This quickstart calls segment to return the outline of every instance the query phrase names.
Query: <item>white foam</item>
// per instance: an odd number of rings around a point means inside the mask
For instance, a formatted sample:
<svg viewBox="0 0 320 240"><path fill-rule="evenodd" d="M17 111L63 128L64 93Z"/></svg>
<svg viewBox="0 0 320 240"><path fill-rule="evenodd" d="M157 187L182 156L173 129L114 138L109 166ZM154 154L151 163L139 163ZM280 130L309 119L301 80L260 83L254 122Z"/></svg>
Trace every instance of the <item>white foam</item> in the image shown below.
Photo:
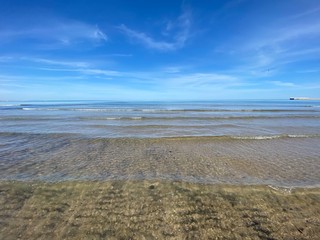
<svg viewBox="0 0 320 240"><path fill-rule="evenodd" d="M140 111L145 112L158 112L163 111L165 110L157 109L143 109Z"/></svg>
<svg viewBox="0 0 320 240"><path fill-rule="evenodd" d="M281 187L270 185L268 185L268 187L276 191L281 192L287 194L291 194L291 193L293 189L293 187Z"/></svg>
<svg viewBox="0 0 320 240"><path fill-rule="evenodd" d="M22 110L30 111L34 110L32 111L58 111L62 109L54 108L22 108Z"/></svg>
<svg viewBox="0 0 320 240"><path fill-rule="evenodd" d="M118 109L102 108L78 108L80 109L74 108L76 109L67 109L65 110L75 111L92 112L131 112L135 110L131 109ZM63 110L62 108L61 110Z"/></svg>
<svg viewBox="0 0 320 240"><path fill-rule="evenodd" d="M281 135L269 135L261 136L263 135L257 136L233 136L231 137L235 139L252 140L267 140L271 139L288 138L306 138L319 137L320 135L298 135L290 134L288 135L285 134Z"/></svg>
<svg viewBox="0 0 320 240"><path fill-rule="evenodd" d="M107 117L106 120L120 120L122 118L118 117Z"/></svg>
<svg viewBox="0 0 320 240"><path fill-rule="evenodd" d="M132 117L129 119L136 120L141 120L143 118L141 117Z"/></svg>
<svg viewBox="0 0 320 240"><path fill-rule="evenodd" d="M275 135L271 136L233 136L232 138L238 139L251 140L262 140L275 139L283 137L284 136L278 135Z"/></svg>
<svg viewBox="0 0 320 240"><path fill-rule="evenodd" d="M18 104L0 104L0 106L6 107L15 106L21 106Z"/></svg>

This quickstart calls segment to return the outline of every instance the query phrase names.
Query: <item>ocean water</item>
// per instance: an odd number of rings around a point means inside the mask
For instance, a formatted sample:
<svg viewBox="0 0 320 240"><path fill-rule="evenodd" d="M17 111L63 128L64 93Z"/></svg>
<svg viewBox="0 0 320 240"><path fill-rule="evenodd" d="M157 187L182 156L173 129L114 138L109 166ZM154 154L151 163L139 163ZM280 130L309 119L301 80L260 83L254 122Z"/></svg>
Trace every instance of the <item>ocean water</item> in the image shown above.
<svg viewBox="0 0 320 240"><path fill-rule="evenodd" d="M62 180L85 179L148 179L153 178L211 183L212 182L273 184L291 186L312 186L320 184L320 101L258 100L242 101L179 102L112 102L104 101L0 102L0 178L5 179L58 181ZM223 163L230 164L228 168Z"/></svg>
<svg viewBox="0 0 320 240"><path fill-rule="evenodd" d="M86 137L117 138L122 137L145 138L193 136L220 136L268 138L286 136L320 136L320 101L294 101L284 100L282 101L225 101L203 102L143 102L139 103L87 101L59 102L0 102L0 132L13 133L57 133L78 134Z"/></svg>

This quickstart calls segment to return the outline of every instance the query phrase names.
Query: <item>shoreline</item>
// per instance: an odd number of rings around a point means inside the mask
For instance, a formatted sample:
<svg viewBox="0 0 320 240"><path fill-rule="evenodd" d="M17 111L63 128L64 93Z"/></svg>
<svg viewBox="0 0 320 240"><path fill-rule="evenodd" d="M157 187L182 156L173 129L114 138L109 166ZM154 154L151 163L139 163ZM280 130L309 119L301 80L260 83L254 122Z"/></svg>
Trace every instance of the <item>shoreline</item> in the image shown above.
<svg viewBox="0 0 320 240"><path fill-rule="evenodd" d="M0 238L5 239L112 239L243 239L316 239L320 234L320 188L314 188L278 189L263 185L236 185L214 184L201 184L173 181L74 181L54 183L9 181L0 181Z"/></svg>

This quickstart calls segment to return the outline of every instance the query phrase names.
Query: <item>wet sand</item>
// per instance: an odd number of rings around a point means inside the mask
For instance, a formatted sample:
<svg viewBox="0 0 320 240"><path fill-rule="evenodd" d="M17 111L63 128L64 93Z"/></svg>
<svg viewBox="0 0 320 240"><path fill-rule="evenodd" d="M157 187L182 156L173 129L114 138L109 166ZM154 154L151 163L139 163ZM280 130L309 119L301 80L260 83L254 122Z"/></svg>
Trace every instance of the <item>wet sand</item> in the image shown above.
<svg viewBox="0 0 320 240"><path fill-rule="evenodd" d="M5 143L0 154L0 239L270 239L317 239L320 234L320 195L319 148L320 138L232 139L225 137L193 137L146 139L121 138L113 139L94 139L58 134L47 135L39 134L2 134Z"/></svg>
<svg viewBox="0 0 320 240"><path fill-rule="evenodd" d="M0 239L317 239L320 234L320 188L302 188L298 189L278 188L260 185L235 185L201 184L188 183L177 181L145 181L72 181L56 183L0 181Z"/></svg>

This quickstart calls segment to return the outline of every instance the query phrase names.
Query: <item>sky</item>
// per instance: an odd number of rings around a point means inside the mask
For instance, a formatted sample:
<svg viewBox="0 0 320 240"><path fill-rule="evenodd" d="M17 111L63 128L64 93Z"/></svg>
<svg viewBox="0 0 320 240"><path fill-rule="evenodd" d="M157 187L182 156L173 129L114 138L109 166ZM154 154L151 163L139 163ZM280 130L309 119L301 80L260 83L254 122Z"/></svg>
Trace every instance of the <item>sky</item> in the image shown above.
<svg viewBox="0 0 320 240"><path fill-rule="evenodd" d="M228 99L287 99L291 97L320 97L320 0L232 0L228 1L222 0L101 0L0 0L0 101L49 100L133 100L205 100Z"/></svg>

